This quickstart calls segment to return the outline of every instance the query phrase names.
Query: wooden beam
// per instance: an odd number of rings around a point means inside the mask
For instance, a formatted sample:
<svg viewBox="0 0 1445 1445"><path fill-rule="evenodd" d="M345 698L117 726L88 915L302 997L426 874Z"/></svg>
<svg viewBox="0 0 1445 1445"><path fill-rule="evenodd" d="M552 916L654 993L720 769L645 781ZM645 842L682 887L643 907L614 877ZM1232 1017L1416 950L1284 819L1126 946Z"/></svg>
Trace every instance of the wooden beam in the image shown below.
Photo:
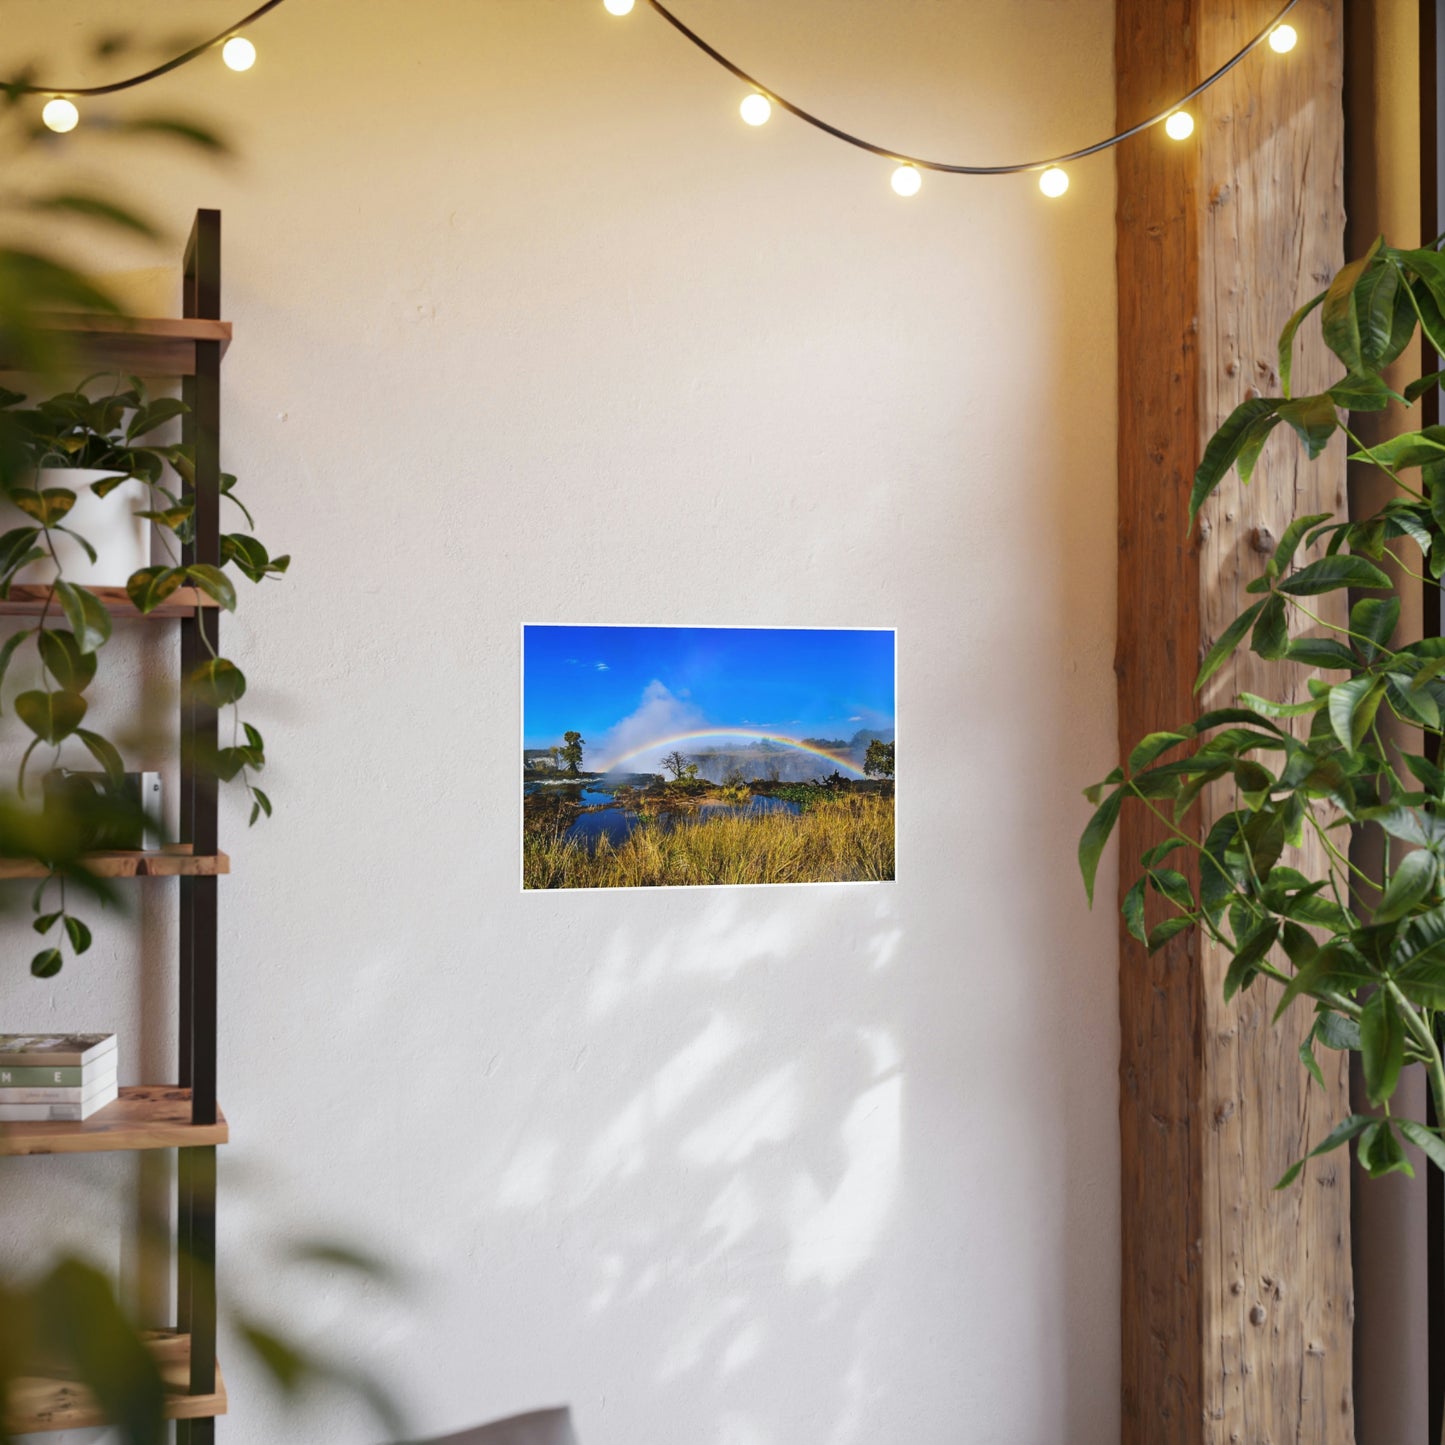
<svg viewBox="0 0 1445 1445"><path fill-rule="evenodd" d="M1196 103L1196 138L1180 146L1154 131L1118 151L1120 421L1118 682L1121 743L1126 750L1146 732L1175 725L1243 690L1279 691L1282 669L1246 653L1197 699L1192 684L1201 655L1248 600L1242 592L1293 515L1345 511L1343 452L1309 465L1281 436L1270 443L1248 491L1232 475L1191 532L1186 515L1189 484L1206 439L1232 408L1250 394L1278 394L1275 337L1287 318L1343 261L1342 0L1303 0L1290 17L1302 40L1287 58L1261 49ZM1348 1169L1339 1155L1312 1165L1302 1185L1277 1195L1270 1186L1349 1106L1342 1055L1326 1057L1328 1089L1310 1088L1297 1058L1300 1018L1272 1027L1273 997L1259 986L1228 1007L1220 989L1227 959L1193 932L1175 939L1151 959L1121 930L1121 1123L1123 1194L1123 1441L1128 1445L1309 1441L1311 1445L1352 1443ZM1118 122L1130 125L1183 93L1251 38L1279 8L1274 0L1117 0L1116 43ZM1121 835L1122 887L1139 852L1164 835L1142 810L1126 810ZM1319 350L1306 344L1296 374L1301 391L1331 374ZM1235 800L1223 787L1208 798L1199 833ZM1303 695L1303 673L1288 682Z"/></svg>

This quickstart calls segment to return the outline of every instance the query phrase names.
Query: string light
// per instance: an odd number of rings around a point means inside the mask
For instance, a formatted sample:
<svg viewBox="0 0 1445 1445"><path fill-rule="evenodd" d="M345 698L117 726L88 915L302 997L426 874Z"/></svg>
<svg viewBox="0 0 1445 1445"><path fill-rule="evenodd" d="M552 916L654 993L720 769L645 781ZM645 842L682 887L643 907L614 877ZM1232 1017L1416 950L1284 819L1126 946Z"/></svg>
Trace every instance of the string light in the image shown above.
<svg viewBox="0 0 1445 1445"><path fill-rule="evenodd" d="M257 53L254 44L248 39L242 36L233 36L224 43L222 50L222 58L227 67L236 72L243 72L248 70L254 65Z"/></svg>
<svg viewBox="0 0 1445 1445"><path fill-rule="evenodd" d="M1050 166L1042 172L1039 178L1039 189L1047 198L1058 198L1064 195L1070 184L1068 174L1062 167Z"/></svg>
<svg viewBox="0 0 1445 1445"><path fill-rule="evenodd" d="M1057 156L1007 164L977 165L929 160L877 144L850 133L791 102L741 68L671 12L663 0L643 0L651 9L698 49L753 92L741 104L742 117L750 125L763 125L776 107L836 139L894 163L893 188L901 195L917 194L923 170L965 175L998 175L1040 172L1040 186L1046 196L1058 197L1068 189L1068 178L1063 166L1110 149L1157 125L1163 125L1170 136L1180 141L1192 133L1195 121L1184 108L1229 73L1257 48L1265 44L1281 55L1292 51L1299 41L1298 31L1284 20L1301 0L1285 0L1273 19L1237 52L1166 109L1104 139ZM112 94L144 84L193 61L220 44L227 64L242 70L254 63L255 47L239 33L285 1L266 0L218 34L145 71L102 85L86 87L32 84L13 86L10 93L50 97L41 115L46 125L61 132L73 129L80 119L72 99ZM607 11L617 17L632 13L637 0L602 0ZM232 57L245 57L245 65L237 65Z"/></svg>
<svg viewBox="0 0 1445 1445"><path fill-rule="evenodd" d="M772 104L766 96L755 91L743 99L740 106L741 118L750 126L757 127L766 124L772 113Z"/></svg>
<svg viewBox="0 0 1445 1445"><path fill-rule="evenodd" d="M58 133L65 133L74 129L79 122L79 110L72 101L63 97L54 97L45 104L42 111L42 120L49 129Z"/></svg>
<svg viewBox="0 0 1445 1445"><path fill-rule="evenodd" d="M908 198L919 193L922 183L922 176L917 167L911 164L901 164L893 172L891 178L891 187L898 196Z"/></svg>

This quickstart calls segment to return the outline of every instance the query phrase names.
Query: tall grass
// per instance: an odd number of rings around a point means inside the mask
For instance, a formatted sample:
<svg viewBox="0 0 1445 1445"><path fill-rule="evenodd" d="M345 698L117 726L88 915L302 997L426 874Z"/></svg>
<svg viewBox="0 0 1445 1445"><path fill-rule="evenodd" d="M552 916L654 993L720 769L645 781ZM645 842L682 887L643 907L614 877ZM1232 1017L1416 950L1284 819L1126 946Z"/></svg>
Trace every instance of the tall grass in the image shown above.
<svg viewBox="0 0 1445 1445"><path fill-rule="evenodd" d="M892 797L868 794L833 798L798 815L783 812L727 814L677 821L671 827L645 817L620 845L601 838L590 853L585 845L565 841L558 829L531 829L524 833L524 886L529 889L628 887L892 880L894 876L894 810Z"/></svg>

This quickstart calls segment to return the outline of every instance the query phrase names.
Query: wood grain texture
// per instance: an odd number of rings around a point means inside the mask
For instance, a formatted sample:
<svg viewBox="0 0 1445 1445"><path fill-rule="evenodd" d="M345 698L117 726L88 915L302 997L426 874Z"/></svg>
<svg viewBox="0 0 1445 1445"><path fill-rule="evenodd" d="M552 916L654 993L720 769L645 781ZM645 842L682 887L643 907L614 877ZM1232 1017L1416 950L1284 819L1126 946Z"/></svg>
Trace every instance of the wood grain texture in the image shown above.
<svg viewBox="0 0 1445 1445"><path fill-rule="evenodd" d="M1303 693L1304 679L1242 652L1198 700L1191 689L1200 656L1249 600L1243 593L1291 516L1344 510L1343 452L1306 464L1285 435L1270 441L1250 490L1230 476L1191 534L1186 514L1190 479L1208 436L1241 399L1278 392L1275 339L1285 319L1343 260L1341 0L1304 0L1293 15L1302 43L1286 60L1260 51L1196 104L1197 141L1178 147L1156 132L1119 150L1120 402L1119 710L1122 747L1246 690ZM1301 1019L1271 1027L1272 996L1259 988L1227 1007L1220 991L1227 959L1191 932L1150 958L1122 934L1123 1436L1126 1445L1346 1444L1352 1440L1348 1179L1342 1164L1313 1164L1302 1187L1275 1195L1272 1182L1349 1107L1341 1055L1326 1055L1328 1090L1309 1089L1297 1056ZM1124 125L1167 104L1252 37L1278 8L1268 0L1120 0L1117 12L1118 121ZM1142 810L1127 810L1121 836L1122 888L1140 851L1164 835ZM1296 373L1301 390L1329 374L1318 342L1302 344ZM1207 796L1200 833L1236 800L1222 787Z"/></svg>
<svg viewBox="0 0 1445 1445"><path fill-rule="evenodd" d="M11 1383L4 1423L14 1433L45 1432L96 1427L108 1423L89 1391L75 1380L56 1375L23 1377ZM169 1420L209 1418L227 1413L227 1395L218 1364L215 1391L205 1395L189 1395L190 1336L174 1331L145 1331L146 1343L156 1357L166 1390L165 1415Z"/></svg>
<svg viewBox="0 0 1445 1445"><path fill-rule="evenodd" d="M222 1114L212 1126L191 1124L191 1090L172 1086L154 1085L121 1087L118 1099L83 1122L35 1122L0 1124L0 1157L88 1153L220 1145L229 1142L228 1124Z"/></svg>
<svg viewBox="0 0 1445 1445"><path fill-rule="evenodd" d="M223 356L232 338L231 322L191 318L128 318L80 313L55 313L46 320L50 329L64 334L75 362L95 368L151 376L182 376L195 374L197 342L218 342ZM0 357L0 371L11 369Z"/></svg>
<svg viewBox="0 0 1445 1445"><path fill-rule="evenodd" d="M131 601L124 587L108 586L88 586L86 590L94 594L115 620L148 620L156 618L177 618L192 615L197 607L213 608L219 605L210 597L196 588L182 587L148 613L141 613ZM52 617L59 617L58 605L50 601L51 588L47 585L15 584L9 590L9 595L0 599L0 616L37 617L47 610L47 602Z"/></svg>
<svg viewBox="0 0 1445 1445"><path fill-rule="evenodd" d="M171 878L187 876L222 876L230 873L230 860L228 854L195 855L188 844L177 844L158 852L130 851L99 852L85 855L85 867L96 876L113 879L140 878ZM49 877L51 869L33 859L0 856L0 882Z"/></svg>

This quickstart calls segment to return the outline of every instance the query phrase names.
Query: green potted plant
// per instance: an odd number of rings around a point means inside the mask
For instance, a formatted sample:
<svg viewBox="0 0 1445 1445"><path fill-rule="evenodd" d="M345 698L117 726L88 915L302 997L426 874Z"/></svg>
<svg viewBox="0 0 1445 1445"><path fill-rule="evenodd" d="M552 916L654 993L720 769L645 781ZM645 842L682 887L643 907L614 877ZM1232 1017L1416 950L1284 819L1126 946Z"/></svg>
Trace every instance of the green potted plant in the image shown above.
<svg viewBox="0 0 1445 1445"><path fill-rule="evenodd" d="M194 480L194 452L185 445L160 445L147 440L159 427L188 411L183 401L148 397L140 380L113 378L91 395L92 379L27 409L22 393L0 389L0 416L16 441L15 459L0 490L17 523L0 535L0 598L31 577L46 589L44 607L36 624L19 628L0 645L0 681L27 657L34 684L15 696L13 710L32 736L18 763L15 792L23 800L38 750L54 771L83 747L109 784L95 793L67 791L64 816L36 833L35 850L54 872L34 894L35 927L58 940L35 954L31 971L44 978L60 970L67 947L78 955L90 947L90 930L68 905L63 879L84 870L79 845L98 829L113 828L135 805L120 792L125 766L113 741L85 726L87 694L112 631L111 612L91 588L114 575L138 611L147 614L187 585L234 612L238 594L228 568L256 583L285 575L290 557L273 557L249 529L253 519L235 494L235 476L222 475L221 492L247 526L221 535L221 566L185 562L182 549L192 536L194 503L182 484ZM233 712L232 742L194 763L242 784L251 796L251 823L271 811L270 799L253 781L266 763L260 731L238 716L247 681L235 663L216 653L197 667L183 684L198 699ZM93 525L118 542L103 562L91 534ZM151 527L162 561L151 559ZM48 881L59 881L58 899L50 899ZM82 531L82 507L91 519Z"/></svg>
<svg viewBox="0 0 1445 1445"><path fill-rule="evenodd" d="M1382 469L1397 492L1375 515L1354 522L1325 514L1295 517L1247 590L1253 597L1202 660L1199 688L1245 643L1262 658L1313 667L1305 701L1250 695L1139 740L1124 764L1085 792L1096 808L1080 840L1079 859L1090 900L1101 854L1124 805L1148 809L1168 832L1167 840L1143 853L1122 905L1126 927L1152 951L1184 929L1202 928L1229 956L1225 998L1269 980L1279 987L1275 1019L1292 1007L1313 1008L1313 1020L1300 1052L1303 1066L1322 1084L1317 1048L1358 1052L1371 1110L1342 1118L1308 1157L1353 1144L1367 1174L1411 1173L1405 1142L1445 1169L1445 1136L1426 1122L1399 1117L1391 1108L1404 1064L1425 1066L1437 1119L1445 1120L1445 1070L1437 1025L1445 1004L1445 769L1439 761L1439 739L1445 735L1445 638L1395 639L1402 601L1386 562L1413 587L1428 581L1400 551L1405 539L1416 544L1433 585L1445 571L1445 427L1427 426L1367 447L1350 430L1349 414L1412 404L1445 380L1445 372L1422 376L1398 395L1383 376L1419 329L1437 355L1445 355L1445 258L1434 246L1402 251L1379 241L1290 319L1279 341L1283 396L1250 398L1234 410L1210 441L1193 482L1191 519L1234 467L1246 484L1266 439L1282 424L1295 433L1313 460L1339 430L1352 445L1351 459ZM1324 342L1343 367L1342 379L1318 395L1291 396L1291 365L1296 333L1317 308ZM1380 877L1369 877L1348 858L1349 828L1378 835L1384 862ZM1199 824L1201 796L1208 788L1232 788L1234 803L1206 830ZM1289 850L1309 832L1322 840L1327 866L1305 873ZM1345 623L1321 617L1316 599L1347 589L1356 596ZM1426 737L1418 751L1400 747L1380 723L1389 714ZM1193 882L1176 864L1186 851L1197 856ZM1275 1187L1292 1184L1308 1161L1301 1159Z"/></svg>

